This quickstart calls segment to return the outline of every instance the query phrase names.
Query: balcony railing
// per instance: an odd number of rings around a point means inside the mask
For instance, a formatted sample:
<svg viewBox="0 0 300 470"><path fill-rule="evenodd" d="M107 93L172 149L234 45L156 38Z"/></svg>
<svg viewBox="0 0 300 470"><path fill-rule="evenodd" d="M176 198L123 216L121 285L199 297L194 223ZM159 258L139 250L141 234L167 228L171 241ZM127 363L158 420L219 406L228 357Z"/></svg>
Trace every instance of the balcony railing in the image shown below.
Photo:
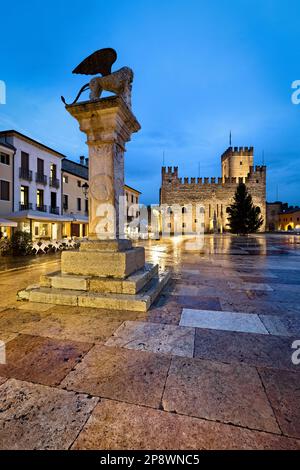
<svg viewBox="0 0 300 470"><path fill-rule="evenodd" d="M20 179L22 179L31 182L32 180L32 171L29 170L25 168L20 167L19 170L19 175Z"/></svg>
<svg viewBox="0 0 300 470"><path fill-rule="evenodd" d="M44 205L37 204L36 206L36 210L42 212L47 212L47 207L48 206Z"/></svg>
<svg viewBox="0 0 300 470"><path fill-rule="evenodd" d="M21 203L20 201L19 206L19 210L21 211L32 210L32 203Z"/></svg>
<svg viewBox="0 0 300 470"><path fill-rule="evenodd" d="M36 174L36 182L45 185L47 184L47 176L43 174L37 173Z"/></svg>
<svg viewBox="0 0 300 470"><path fill-rule="evenodd" d="M59 215L59 207L55 207L49 206L49 212L52 214Z"/></svg>
<svg viewBox="0 0 300 470"><path fill-rule="evenodd" d="M50 186L55 188L58 189L60 185L60 183L59 179L50 177L49 182Z"/></svg>

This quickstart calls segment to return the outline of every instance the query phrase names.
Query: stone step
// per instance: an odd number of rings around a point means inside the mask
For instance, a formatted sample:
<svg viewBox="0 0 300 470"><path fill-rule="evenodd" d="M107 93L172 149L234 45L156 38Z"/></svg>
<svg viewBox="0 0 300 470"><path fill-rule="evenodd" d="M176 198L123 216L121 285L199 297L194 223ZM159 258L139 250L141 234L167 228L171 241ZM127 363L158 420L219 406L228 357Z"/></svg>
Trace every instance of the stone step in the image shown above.
<svg viewBox="0 0 300 470"><path fill-rule="evenodd" d="M146 312L168 282L170 278L170 272L161 272L156 276L137 294L132 295L126 294L99 293L75 290L61 289L42 287L27 289L18 293L18 300L28 300L32 302L60 305L66 305L115 310L128 310Z"/></svg>
<svg viewBox="0 0 300 470"><path fill-rule="evenodd" d="M40 286L43 287L71 290L88 291L103 293L129 294L131 295L136 294L144 288L144 287L153 277L158 275L158 265L149 264L145 264L144 268L137 271L126 279L104 278L64 274L60 272L56 272L40 276Z"/></svg>

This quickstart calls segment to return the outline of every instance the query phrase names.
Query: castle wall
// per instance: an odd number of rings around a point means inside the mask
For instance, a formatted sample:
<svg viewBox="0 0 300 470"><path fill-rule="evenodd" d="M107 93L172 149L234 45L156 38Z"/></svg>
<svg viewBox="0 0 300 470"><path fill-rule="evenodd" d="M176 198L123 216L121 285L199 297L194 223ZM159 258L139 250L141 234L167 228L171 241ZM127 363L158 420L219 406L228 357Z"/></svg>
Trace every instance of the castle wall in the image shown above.
<svg viewBox="0 0 300 470"><path fill-rule="evenodd" d="M236 178L232 177L220 178L185 178L183 179L178 177L178 167L174 168L170 167L162 169L161 203L170 206L177 204L183 206L191 203L195 209L196 204L202 204L205 211L204 217L205 231L207 232L215 230L221 232L228 229L227 224L228 223L226 209L232 202L235 191L239 182L244 182L252 196L254 204L260 207L264 223L260 230L265 231L266 209L266 167L255 167L251 166L246 178ZM193 231L196 227L196 221L197 215L194 208ZM171 217L172 231L174 225ZM184 222L184 213L183 215L183 224Z"/></svg>

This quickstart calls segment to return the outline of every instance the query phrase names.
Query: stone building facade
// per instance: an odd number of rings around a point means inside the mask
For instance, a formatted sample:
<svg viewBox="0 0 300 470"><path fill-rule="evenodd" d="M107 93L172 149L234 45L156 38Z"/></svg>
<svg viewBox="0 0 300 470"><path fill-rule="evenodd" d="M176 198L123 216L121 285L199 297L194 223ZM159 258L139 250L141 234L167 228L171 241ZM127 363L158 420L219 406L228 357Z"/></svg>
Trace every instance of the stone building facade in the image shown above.
<svg viewBox="0 0 300 470"><path fill-rule="evenodd" d="M279 215L279 224L278 229L281 231L300 231L300 209L297 205L297 207L291 207L286 210L283 210Z"/></svg>
<svg viewBox="0 0 300 470"><path fill-rule="evenodd" d="M252 196L254 204L260 207L264 223L260 230L265 232L266 210L266 166L254 166L254 147L229 147L221 157L221 164L222 176L218 178L180 178L178 174L178 167L162 167L162 184L160 192L160 204L168 206L177 205L182 206L182 222L183 228L187 227L184 218L186 212L185 207L192 205L192 217L193 231L196 230L199 214L196 213L197 205L202 205L204 209L204 228L205 232L222 232L228 229L227 224L228 222L226 209L232 203L233 197L239 182L244 182ZM175 222L171 207L169 213L171 216L168 223L171 233L174 232Z"/></svg>

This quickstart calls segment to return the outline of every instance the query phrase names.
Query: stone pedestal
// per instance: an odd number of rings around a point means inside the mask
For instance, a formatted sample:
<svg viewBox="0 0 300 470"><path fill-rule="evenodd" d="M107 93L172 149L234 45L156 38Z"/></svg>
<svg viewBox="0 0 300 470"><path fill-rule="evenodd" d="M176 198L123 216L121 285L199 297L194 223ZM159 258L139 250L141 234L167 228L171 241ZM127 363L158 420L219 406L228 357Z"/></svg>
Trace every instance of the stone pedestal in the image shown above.
<svg viewBox="0 0 300 470"><path fill-rule="evenodd" d="M75 104L66 107L70 114L78 121L81 131L87 135L87 144L89 148L89 240L124 238L123 227L126 213L120 206L120 199L124 194L124 159L125 145L131 138L131 134L140 130L140 125L121 97L115 96L94 101Z"/></svg>
<svg viewBox="0 0 300 470"><path fill-rule="evenodd" d="M158 266L145 264L145 252L143 247L133 248L131 241L124 239L124 229L126 218L124 199L124 159L125 145L130 139L132 134L140 129L139 123L121 97L116 96L67 106L65 107L78 122L81 130L86 134L89 151L89 239L81 243L79 252L66 251L62 253L61 264L61 272L42 276L40 286L34 286L18 293L19 300L27 300L38 302L112 309L146 311L169 280L169 272L159 272Z"/></svg>

